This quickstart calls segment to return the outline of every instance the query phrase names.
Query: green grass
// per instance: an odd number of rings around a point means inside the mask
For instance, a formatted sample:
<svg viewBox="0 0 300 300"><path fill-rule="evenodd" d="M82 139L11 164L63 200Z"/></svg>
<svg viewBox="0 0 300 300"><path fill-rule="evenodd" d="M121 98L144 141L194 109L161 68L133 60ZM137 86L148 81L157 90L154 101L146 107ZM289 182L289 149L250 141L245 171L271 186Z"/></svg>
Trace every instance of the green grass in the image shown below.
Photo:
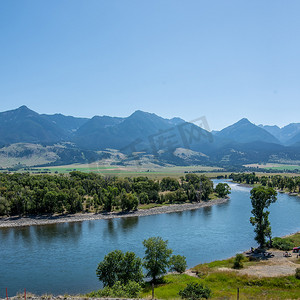
<svg viewBox="0 0 300 300"><path fill-rule="evenodd" d="M138 206L138 209L149 209L157 207L166 206L164 205L169 205L168 203L160 204L154 203L151 203L147 204L143 204Z"/></svg>
<svg viewBox="0 0 300 300"><path fill-rule="evenodd" d="M267 169L274 170L299 170L300 168L300 166L290 166L286 165L288 166L285 166L271 167Z"/></svg>
<svg viewBox="0 0 300 300"><path fill-rule="evenodd" d="M167 275L162 278L164 283L156 285L155 288L155 298L162 299L180 299L180 298L178 294L180 290L185 288L188 283L197 283L202 281L198 278L192 277L188 275L184 274L178 275L171 274L173 275ZM150 284L146 284L146 286L143 290L142 294L141 295L142 298L150 296L152 292Z"/></svg>
<svg viewBox="0 0 300 300"><path fill-rule="evenodd" d="M293 247L297 247L300 246L300 233L297 233L290 236L282 238L293 243Z"/></svg>
<svg viewBox="0 0 300 300"><path fill-rule="evenodd" d="M129 166L107 165L103 165L96 163L92 163L90 164L78 164L55 166L51 167L37 168L32 168L31 172L48 172L55 173L66 174L74 170L84 172L93 172L101 174L105 176L113 175L123 177L146 176L150 178L155 178L159 179L168 176L178 178L181 176L184 176L185 172L191 172L195 171L206 172L210 172L219 168L207 166L180 166L160 167L156 167L144 165L140 167L136 166Z"/></svg>
<svg viewBox="0 0 300 300"><path fill-rule="evenodd" d="M228 259L222 260L218 260L208 263L200 264L192 268L192 270L200 274L204 275L216 270L216 269L221 268L232 268L233 266L235 257L233 257ZM244 267L251 266L258 264L260 263L257 261L250 261L248 257L244 257L243 262Z"/></svg>
<svg viewBox="0 0 300 300"><path fill-rule="evenodd" d="M237 291L239 287L240 295L240 299L299 299L300 291L300 280L298 280L293 276L289 276L269 278L261 278L245 275L240 275L233 271L219 271L218 268L232 268L234 260L234 257L229 259L216 261L198 265L191 270L197 272L199 277L194 277L184 274L171 274L164 276L162 282L155 287L155 297L159 299L180 299L178 293L189 283L202 283L211 289L213 295L212 299L236 299ZM147 284L142 293L141 297L149 297L151 294L151 288L149 284ZM257 261L251 261L247 258L244 258L243 265L245 267L261 263ZM295 237L296 239L300 238L300 235Z"/></svg>
<svg viewBox="0 0 300 300"><path fill-rule="evenodd" d="M213 299L236 299L237 289L238 287L240 291L240 299L299 299L300 291L300 280L298 280L293 276L270 278L262 278L250 277L246 275L238 275L233 272L213 272L200 279L184 274L179 275L172 274L164 276L162 284L158 284L155 288L155 297L159 299L180 299L178 293L189 283L202 283L212 290ZM150 297L151 293L151 288L148 283L144 289L140 297Z"/></svg>

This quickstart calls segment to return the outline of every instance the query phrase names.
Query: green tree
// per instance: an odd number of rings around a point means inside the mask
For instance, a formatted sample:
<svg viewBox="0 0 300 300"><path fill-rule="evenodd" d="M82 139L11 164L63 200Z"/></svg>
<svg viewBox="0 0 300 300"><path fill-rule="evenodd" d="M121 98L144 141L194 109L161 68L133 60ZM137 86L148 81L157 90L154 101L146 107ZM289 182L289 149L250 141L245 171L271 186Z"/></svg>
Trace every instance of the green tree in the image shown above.
<svg viewBox="0 0 300 300"><path fill-rule="evenodd" d="M138 199L134 194L130 193L123 193L121 196L121 205L122 211L126 211L135 210L137 208L138 204Z"/></svg>
<svg viewBox="0 0 300 300"><path fill-rule="evenodd" d="M5 198L0 196L0 216L8 215L9 213L9 203Z"/></svg>
<svg viewBox="0 0 300 300"><path fill-rule="evenodd" d="M230 190L231 190L230 186L226 183L218 183L215 189L215 191L218 195L220 197L224 197L228 195L229 193L230 195Z"/></svg>
<svg viewBox="0 0 300 300"><path fill-rule="evenodd" d="M234 269L239 269L243 268L243 265L244 255L239 253L240 254L236 254L233 266Z"/></svg>
<svg viewBox="0 0 300 300"><path fill-rule="evenodd" d="M206 287L201 283L190 283L182 290L180 290L179 295L184 299L194 300L203 299L207 299L211 297L211 290L207 287Z"/></svg>
<svg viewBox="0 0 300 300"><path fill-rule="evenodd" d="M169 266L169 262L171 254L172 254L172 250L167 247L168 241L164 241L161 237L152 237L142 242L145 248L144 266L147 271L147 276L151 277L153 282L155 282L158 276L162 275L166 273Z"/></svg>
<svg viewBox="0 0 300 300"><path fill-rule="evenodd" d="M142 266L142 262L140 258L136 256L134 252L126 252L125 254L120 250L116 250L107 254L104 258L104 260L99 263L96 272L98 279L102 281L104 286L108 286L111 287L118 281L126 285L130 281L141 282L143 278Z"/></svg>
<svg viewBox="0 0 300 300"><path fill-rule="evenodd" d="M185 256L177 255L172 255L170 259L170 264L171 268L170 269L171 271L175 271L181 273L185 272L185 271L187 267L186 258Z"/></svg>
<svg viewBox="0 0 300 300"><path fill-rule="evenodd" d="M160 187L162 191L176 191L179 187L179 183L176 179L168 177L164 177L160 183Z"/></svg>
<svg viewBox="0 0 300 300"><path fill-rule="evenodd" d="M252 189L250 199L251 197L252 210L251 212L254 217L250 217L250 223L255 226L255 230L254 230L256 234L255 239L259 244L262 249L266 244L266 236L271 237L271 228L270 223L268 217L270 212L264 210L269 207L271 203L274 203L277 199L277 193L272 187L266 187L260 186Z"/></svg>

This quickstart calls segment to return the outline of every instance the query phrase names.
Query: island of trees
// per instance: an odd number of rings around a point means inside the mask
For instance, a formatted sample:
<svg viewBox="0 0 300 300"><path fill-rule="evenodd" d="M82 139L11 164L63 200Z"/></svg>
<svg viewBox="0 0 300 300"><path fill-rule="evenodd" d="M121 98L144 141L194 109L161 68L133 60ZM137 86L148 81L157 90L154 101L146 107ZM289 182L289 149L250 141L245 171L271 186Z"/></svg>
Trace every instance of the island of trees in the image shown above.
<svg viewBox="0 0 300 300"><path fill-rule="evenodd" d="M103 211L109 212L114 210L119 211L128 211L137 209L139 205L181 203L206 201L214 197L225 197L230 191L228 184L219 184L214 191L212 180L203 175L187 174L179 179L166 177L161 180L155 180L144 177L125 178L111 177L105 177L92 173L86 173L74 171L66 175L31 175L28 173L0 174L0 216L29 215L63 213L92 212L96 213Z"/></svg>

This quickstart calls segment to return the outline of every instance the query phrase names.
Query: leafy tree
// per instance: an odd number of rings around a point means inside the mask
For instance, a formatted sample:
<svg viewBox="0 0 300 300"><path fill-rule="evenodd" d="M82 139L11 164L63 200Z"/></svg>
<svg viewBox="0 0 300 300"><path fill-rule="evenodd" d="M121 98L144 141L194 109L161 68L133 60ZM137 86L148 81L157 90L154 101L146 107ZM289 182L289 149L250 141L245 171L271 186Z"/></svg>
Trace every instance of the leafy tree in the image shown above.
<svg viewBox="0 0 300 300"><path fill-rule="evenodd" d="M178 272L180 273L183 273L185 271L187 267L186 258L185 256L177 255L172 255L170 259L170 263L171 269L169 270Z"/></svg>
<svg viewBox="0 0 300 300"><path fill-rule="evenodd" d="M164 196L165 201L170 203L174 203L175 202L177 198L176 196L176 192L166 192L166 194Z"/></svg>
<svg viewBox="0 0 300 300"><path fill-rule="evenodd" d="M138 257L136 255L134 252L126 252L123 257L123 259L121 263L121 266L122 270L119 276L119 281L120 279L121 283L128 284L129 281L138 282L136 283L140 283L144 280L143 279L142 260Z"/></svg>
<svg viewBox="0 0 300 300"><path fill-rule="evenodd" d="M217 193L219 197L224 197L228 195L229 193L230 195L230 190L231 190L230 186L226 183L218 183L218 184L215 189L216 194Z"/></svg>
<svg viewBox="0 0 300 300"><path fill-rule="evenodd" d="M160 187L162 191L176 191L179 187L179 183L176 179L168 177L166 177L162 179L160 183Z"/></svg>
<svg viewBox="0 0 300 300"><path fill-rule="evenodd" d="M9 213L9 203L5 198L0 196L0 216L8 215Z"/></svg>
<svg viewBox="0 0 300 300"><path fill-rule="evenodd" d="M251 197L252 208L253 208L251 212L254 216L250 218L250 223L255 226L255 230L254 230L256 234L255 239L259 244L262 249L266 244L266 236L271 237L271 230L270 223L268 217L270 212L264 210L269 207L271 203L273 203L278 199L276 198L277 192L273 188L260 186L252 189L250 199Z"/></svg>
<svg viewBox="0 0 300 300"><path fill-rule="evenodd" d="M200 186L199 190L201 194L201 200L207 200L209 199L209 195L213 192L213 183L210 179L203 175L201 175L200 178Z"/></svg>
<svg viewBox="0 0 300 300"><path fill-rule="evenodd" d="M139 195L139 200L141 204L148 204L149 202L149 198L147 193L143 192Z"/></svg>
<svg viewBox="0 0 300 300"><path fill-rule="evenodd" d="M169 266L169 260L172 253L172 250L167 247L168 241L164 241L161 237L152 237L148 239L143 241L143 244L145 248L144 266L147 271L147 276L151 277L153 282L155 282L158 276L162 275L166 273Z"/></svg>
<svg viewBox="0 0 300 300"><path fill-rule="evenodd" d="M121 205L122 211L128 211L136 209L138 205L138 200L136 196L134 194L130 193L123 193L121 197Z"/></svg>
<svg viewBox="0 0 300 300"><path fill-rule="evenodd" d="M211 290L207 287L206 287L201 283L190 283L182 290L180 290L179 295L184 299L194 300L203 299L201 298L207 299L211 297Z"/></svg>
<svg viewBox="0 0 300 300"><path fill-rule="evenodd" d="M134 252L126 252L125 254L120 250L116 250L107 254L104 258L104 260L99 263L96 272L98 279L102 281L104 286L112 287L119 280L122 284L126 284L130 281L141 282L143 278L142 267L142 262L140 258L136 256Z"/></svg>
<svg viewBox="0 0 300 300"><path fill-rule="evenodd" d="M186 193L183 188L180 188L175 192L176 196L176 200L180 202L185 202L188 198Z"/></svg>

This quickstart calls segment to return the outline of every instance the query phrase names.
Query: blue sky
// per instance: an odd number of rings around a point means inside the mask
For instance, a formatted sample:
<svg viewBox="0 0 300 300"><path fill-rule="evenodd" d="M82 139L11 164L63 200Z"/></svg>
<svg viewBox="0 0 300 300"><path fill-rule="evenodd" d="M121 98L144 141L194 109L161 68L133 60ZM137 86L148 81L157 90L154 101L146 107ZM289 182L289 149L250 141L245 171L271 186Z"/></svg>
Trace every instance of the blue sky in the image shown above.
<svg viewBox="0 0 300 300"><path fill-rule="evenodd" d="M275 124L282 126L292 122L299 122L300 100L300 1L253 0L249 1L213 0L150 0L88 0L50 0L46 1L34 0L2 0L0 6L0 111L16 108L24 104L37 112L50 114L59 112L68 115L91 117L95 115L127 116L138 109L154 113L167 118L178 116L188 121L205 115L211 128L218 130L235 122L244 117L257 124Z"/></svg>

